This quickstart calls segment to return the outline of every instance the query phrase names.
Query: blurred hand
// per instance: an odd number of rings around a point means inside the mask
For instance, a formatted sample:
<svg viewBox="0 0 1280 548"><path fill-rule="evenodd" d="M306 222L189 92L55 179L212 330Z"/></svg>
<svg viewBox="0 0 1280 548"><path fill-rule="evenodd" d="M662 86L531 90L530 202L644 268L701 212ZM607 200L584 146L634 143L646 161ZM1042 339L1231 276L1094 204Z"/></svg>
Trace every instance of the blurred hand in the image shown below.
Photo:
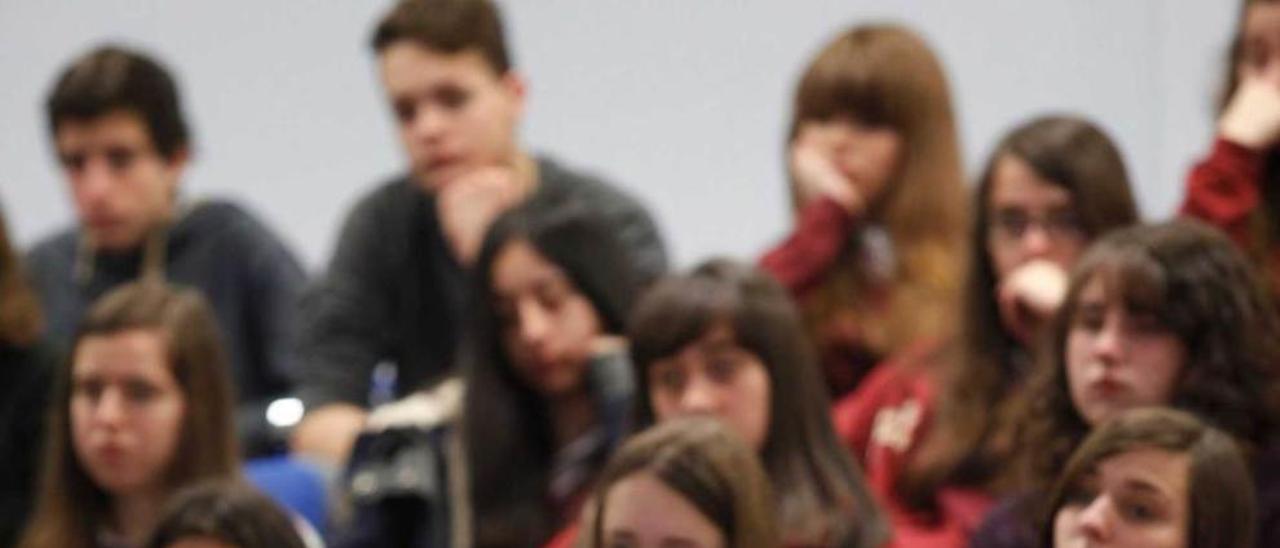
<svg viewBox="0 0 1280 548"><path fill-rule="evenodd" d="M532 188L532 181L527 182L512 169L503 167L486 167L469 172L441 186L436 195L436 203L441 226L456 258L464 265L472 264L478 254L488 228L499 215L522 201Z"/></svg>
<svg viewBox="0 0 1280 548"><path fill-rule="evenodd" d="M858 184L845 175L836 156L841 130L837 123L808 122L803 125L791 146L790 171L802 205L824 196L831 198L851 214L861 213L866 207L867 200Z"/></svg>
<svg viewBox="0 0 1280 548"><path fill-rule="evenodd" d="M1219 124L1220 135L1225 139L1254 150L1261 151L1271 147L1280 141L1280 86L1256 73L1250 72L1244 76L1222 115Z"/></svg>
<svg viewBox="0 0 1280 548"><path fill-rule="evenodd" d="M997 289L997 302L1003 324L1014 336L1025 344L1033 343L1036 334L1062 305L1066 295L1068 284L1068 276L1065 270L1051 261L1040 259L1026 263L1013 270Z"/></svg>
<svg viewBox="0 0 1280 548"><path fill-rule="evenodd" d="M290 442L290 448L293 453L303 455L335 470L343 470L355 441L365 422L368 413L363 409L349 404L330 404L308 412L294 430Z"/></svg>

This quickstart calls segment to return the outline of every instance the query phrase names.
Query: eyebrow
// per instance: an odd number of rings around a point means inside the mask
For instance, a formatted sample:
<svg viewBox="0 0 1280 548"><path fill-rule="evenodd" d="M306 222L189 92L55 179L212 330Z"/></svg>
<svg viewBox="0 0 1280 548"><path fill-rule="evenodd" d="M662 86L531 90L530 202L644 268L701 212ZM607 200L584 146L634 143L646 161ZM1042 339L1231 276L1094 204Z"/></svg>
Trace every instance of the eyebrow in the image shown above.
<svg viewBox="0 0 1280 548"><path fill-rule="evenodd" d="M1122 486L1125 490L1146 494L1158 495L1165 498L1170 498L1170 494L1162 487L1152 482L1141 479L1135 479L1131 478L1123 481Z"/></svg>
<svg viewBox="0 0 1280 548"><path fill-rule="evenodd" d="M702 546L694 540L682 537L664 537L660 542L660 546L667 548L697 548Z"/></svg>

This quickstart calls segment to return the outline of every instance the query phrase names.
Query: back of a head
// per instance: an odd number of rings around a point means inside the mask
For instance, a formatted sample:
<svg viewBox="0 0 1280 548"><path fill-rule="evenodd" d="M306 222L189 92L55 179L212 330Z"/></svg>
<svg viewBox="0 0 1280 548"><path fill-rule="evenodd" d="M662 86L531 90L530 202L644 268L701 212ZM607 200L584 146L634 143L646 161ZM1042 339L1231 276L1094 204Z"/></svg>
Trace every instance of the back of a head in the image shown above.
<svg viewBox="0 0 1280 548"><path fill-rule="evenodd" d="M381 20L372 34L370 44L375 53L381 53L392 44L407 40L429 50L449 54L457 54L467 51L474 51L480 54L497 75L506 74L512 66L504 35L500 11L490 0L401 0Z"/></svg>
<svg viewBox="0 0 1280 548"><path fill-rule="evenodd" d="M247 484L225 482L211 482L191 487L175 495L167 505L146 547L151 548L167 548L180 542L198 539L217 541L236 548L303 548L304 544L288 514L270 499Z"/></svg>
<svg viewBox="0 0 1280 548"><path fill-rule="evenodd" d="M46 100L47 124L51 135L56 135L61 124L70 121L84 122L122 111L137 115L147 128L156 151L164 158L171 159L189 147L189 130L182 113L177 87L172 76L161 64L141 52L116 45L107 45L95 49L78 58L62 72Z"/></svg>
<svg viewBox="0 0 1280 548"><path fill-rule="evenodd" d="M636 435L620 448L607 465L597 486L591 515L589 547L609 546L605 529L608 495L615 484L637 474L648 473L687 501L720 530L728 546L746 548L778 546L779 535L769 480L756 456L746 444L716 419L690 418L665 422ZM648 508L644 510L659 515L670 509Z"/></svg>

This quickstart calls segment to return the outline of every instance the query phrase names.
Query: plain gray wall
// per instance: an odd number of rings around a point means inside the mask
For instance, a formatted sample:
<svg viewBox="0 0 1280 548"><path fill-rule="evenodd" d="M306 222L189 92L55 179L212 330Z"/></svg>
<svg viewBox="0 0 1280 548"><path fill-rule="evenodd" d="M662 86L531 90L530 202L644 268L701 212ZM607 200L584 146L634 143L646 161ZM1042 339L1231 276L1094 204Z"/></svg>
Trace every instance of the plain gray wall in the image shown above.
<svg viewBox="0 0 1280 548"><path fill-rule="evenodd" d="M782 235L789 224L783 173L782 139L792 88L805 63L826 41L848 25L873 21L902 21L922 32L942 58L950 76L969 174L977 173L994 141L1012 125L1038 113L1071 112L1087 115L1107 129L1125 152L1147 218L1171 216L1181 198L1184 173L1212 139L1214 97L1237 9L1232 2L1145 0L799 0L795 1L689 0L685 1L509 0L502 3L516 63L532 84L522 139L534 150L552 153L567 163L609 176L645 200L658 218L679 265L716 253L753 257ZM227 196L239 199L279 231L313 270L324 265L340 222L357 196L405 165L366 44L370 28L388 3L344 1L0 0L0 200L19 245L26 246L73 220L73 212L53 159L43 118L42 101L55 76L70 59L103 40L119 40L151 51L176 72L193 126L197 156L184 183L188 197Z"/></svg>

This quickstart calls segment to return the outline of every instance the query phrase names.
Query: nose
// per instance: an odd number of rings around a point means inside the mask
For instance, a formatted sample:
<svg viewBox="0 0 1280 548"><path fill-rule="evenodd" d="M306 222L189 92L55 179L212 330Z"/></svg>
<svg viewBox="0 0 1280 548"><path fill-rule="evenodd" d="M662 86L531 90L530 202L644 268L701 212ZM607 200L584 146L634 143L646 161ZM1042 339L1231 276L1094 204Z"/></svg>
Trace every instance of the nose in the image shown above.
<svg viewBox="0 0 1280 548"><path fill-rule="evenodd" d="M1078 525L1083 536L1095 542L1101 542L1109 539L1112 531L1112 521L1113 511L1109 497L1101 494L1080 511Z"/></svg>
<svg viewBox="0 0 1280 548"><path fill-rule="evenodd" d="M544 343L551 329L551 323L547 312L535 303L530 302L518 303L518 330L520 343L527 347L536 349Z"/></svg>
<svg viewBox="0 0 1280 548"><path fill-rule="evenodd" d="M1052 248L1052 241L1045 227L1040 223L1031 223L1026 229L1022 237L1022 245L1029 259L1042 258L1048 255Z"/></svg>
<svg viewBox="0 0 1280 548"><path fill-rule="evenodd" d="M1092 350L1098 360L1106 364L1112 364L1116 362L1123 356L1124 344L1124 336L1118 321L1108 318L1096 334L1093 341Z"/></svg>
<svg viewBox="0 0 1280 548"><path fill-rule="evenodd" d="M704 374L699 372L692 375L681 396L680 401L681 410L688 414L713 414L719 411L721 399L719 387Z"/></svg>
<svg viewBox="0 0 1280 548"><path fill-rule="evenodd" d="M94 156L86 159L85 163L79 173L74 174L75 192L81 201L87 205L100 203L109 195L114 179L114 174L107 161L103 158Z"/></svg>
<svg viewBox="0 0 1280 548"><path fill-rule="evenodd" d="M126 415L125 410L125 402L123 396L118 389L108 388L103 391L95 405L94 412L94 418L97 423L104 426L119 426L123 421Z"/></svg>
<svg viewBox="0 0 1280 548"><path fill-rule="evenodd" d="M415 136L424 140L434 140L439 138L443 133L445 126L445 116L441 108L428 104L424 104L417 109L414 116L411 128Z"/></svg>

